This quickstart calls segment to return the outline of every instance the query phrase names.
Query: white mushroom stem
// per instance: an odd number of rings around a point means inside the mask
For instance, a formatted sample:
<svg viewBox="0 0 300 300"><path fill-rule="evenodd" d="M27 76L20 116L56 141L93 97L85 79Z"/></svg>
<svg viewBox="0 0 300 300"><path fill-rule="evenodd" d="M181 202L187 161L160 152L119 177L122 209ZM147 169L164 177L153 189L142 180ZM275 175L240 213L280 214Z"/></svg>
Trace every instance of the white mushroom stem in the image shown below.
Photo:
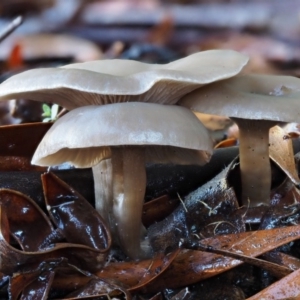
<svg viewBox="0 0 300 300"><path fill-rule="evenodd" d="M273 121L257 120L249 120L238 118L232 118L237 124L239 128L239 148L240 166L242 185L242 204L246 206L255 206L264 204L269 206L271 183L271 169L269 157L269 129L277 123Z"/></svg>
<svg viewBox="0 0 300 300"><path fill-rule="evenodd" d="M134 258L140 258L148 255L141 249L141 234L143 227L141 222L146 184L145 157L145 151L144 147L125 146L123 147L111 147L111 159L104 160L99 164L93 167L93 171L95 183L95 188L96 208L103 217L109 222L115 241L118 241L128 256Z"/></svg>
<svg viewBox="0 0 300 300"><path fill-rule="evenodd" d="M111 159L109 158L101 161L96 165L92 167L93 173L93 177L98 179L94 181L95 201L95 208L103 218L111 227L112 234L116 234L115 225L115 221L111 219L113 215L112 212L113 203L112 172L112 166Z"/></svg>

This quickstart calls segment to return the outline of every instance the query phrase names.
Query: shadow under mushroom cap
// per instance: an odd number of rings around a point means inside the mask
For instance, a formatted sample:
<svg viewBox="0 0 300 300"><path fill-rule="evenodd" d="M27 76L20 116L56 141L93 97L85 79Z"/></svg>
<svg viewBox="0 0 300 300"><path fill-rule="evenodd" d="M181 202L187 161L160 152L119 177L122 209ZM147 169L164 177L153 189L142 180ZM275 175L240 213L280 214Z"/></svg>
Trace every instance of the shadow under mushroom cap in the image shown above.
<svg viewBox="0 0 300 300"><path fill-rule="evenodd" d="M73 110L58 120L54 124L46 134L37 149L32 160L33 164L44 165L53 165L68 161L79 167L91 167L103 159L111 157L110 147L127 146L153 146L146 153L146 161L160 161L187 163L196 163L203 164L208 161L212 152L212 142L206 129L193 113L183 107L135 102L129 103L118 103L101 106L85 106Z"/></svg>
<svg viewBox="0 0 300 300"><path fill-rule="evenodd" d="M205 84L231 77L239 73L249 60L247 56L231 50L211 50L197 53L165 65L154 65L126 60L103 60L70 65L59 68L46 68L30 70L11 77L0 85L0 100L6 100L24 98L44 102L55 102L68 109L86 105L103 104L119 102L138 101L166 104L174 104L184 95Z"/></svg>

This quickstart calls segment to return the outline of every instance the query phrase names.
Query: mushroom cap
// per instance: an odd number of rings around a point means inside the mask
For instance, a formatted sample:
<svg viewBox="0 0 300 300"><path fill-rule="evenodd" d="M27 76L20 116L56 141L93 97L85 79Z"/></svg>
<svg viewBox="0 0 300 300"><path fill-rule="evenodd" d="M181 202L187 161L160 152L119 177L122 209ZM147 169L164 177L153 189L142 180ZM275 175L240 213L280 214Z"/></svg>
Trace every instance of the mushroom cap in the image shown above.
<svg viewBox="0 0 300 300"><path fill-rule="evenodd" d="M146 161L163 163L194 164L204 164L208 161L212 152L212 142L206 129L203 125L191 111L183 107L136 102L128 103L117 103L109 105L80 107L71 111L56 121L46 134L37 149L32 159L33 164L48 166L55 165L65 162L70 162L78 167L92 167L104 159L110 158L111 154L110 147L131 146L145 146Z"/></svg>
<svg viewBox="0 0 300 300"><path fill-rule="evenodd" d="M280 122L290 122L299 120L300 116L300 110L296 108L300 107L300 79L290 76L262 75L253 74L237 76L217 83L213 83L205 87L198 89L183 97L178 104L185 107L189 108L194 111L205 113L245 119L268 120L272 120Z"/></svg>
<svg viewBox="0 0 300 300"><path fill-rule="evenodd" d="M149 64L127 60L103 60L74 64L59 68L45 68L29 70L11 77L0 85L0 100L6 100L24 98L44 102L54 102L70 110L79 106L134 101L153 102L164 104L174 104L184 95L205 84L234 76L239 73L249 60L247 56L231 50L212 50L197 53L164 65Z"/></svg>

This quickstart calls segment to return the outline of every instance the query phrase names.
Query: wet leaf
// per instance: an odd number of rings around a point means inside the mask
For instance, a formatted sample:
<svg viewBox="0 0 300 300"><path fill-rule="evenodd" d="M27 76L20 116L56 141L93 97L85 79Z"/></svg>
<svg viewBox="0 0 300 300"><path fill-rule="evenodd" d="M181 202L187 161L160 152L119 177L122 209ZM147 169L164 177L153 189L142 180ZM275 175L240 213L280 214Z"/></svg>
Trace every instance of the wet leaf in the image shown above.
<svg viewBox="0 0 300 300"><path fill-rule="evenodd" d="M239 260L210 253L198 251L189 251L185 250L180 253L164 274L155 282L151 285L146 286L148 291L158 288L162 288L162 283L167 287L173 288L181 286L185 286L210 277L214 276L232 268L240 264ZM242 233L215 237L202 240L201 243L217 249L224 249L250 256L255 257L289 242L298 239L300 234L300 225L276 229Z"/></svg>
<svg viewBox="0 0 300 300"><path fill-rule="evenodd" d="M31 299L44 300L48 299L49 290L55 274L53 271L47 272L43 274L37 271L32 273L24 274L20 274L14 275L10 284L10 290L11 300L15 300L19 299L20 294L21 295L20 299L24 300L27 299Z"/></svg>
<svg viewBox="0 0 300 300"><path fill-rule="evenodd" d="M154 223L162 220L174 210L179 204L180 203L178 199L171 199L168 195L164 195L164 196L159 197L148 202L144 204L143 209L143 213L142 220L143 224L147 227L152 224Z"/></svg>
<svg viewBox="0 0 300 300"><path fill-rule="evenodd" d="M268 209L263 216L261 220L260 227L260 229L269 229L276 228L284 226L299 224L300 216L300 203L297 203L289 205L281 204L282 203L275 205L268 208Z"/></svg>
<svg viewBox="0 0 300 300"><path fill-rule="evenodd" d="M19 270L25 266L49 259L65 258L72 264L80 268L87 270L100 270L104 263L106 258L105 254L98 250L82 245L67 243L55 244L45 249L33 252L34 251L28 252L17 249L10 245L8 241L9 229L8 221L6 215L5 208L0 206L0 263L0 272L7 274L11 274Z"/></svg>
<svg viewBox="0 0 300 300"><path fill-rule="evenodd" d="M145 260L137 261L113 263L109 264L101 271L95 274L100 278L113 278L118 281L122 282L131 291L141 290L145 287L151 282L160 277L168 268L174 260L178 254L179 250L173 252L166 255L162 254L157 254L154 258Z"/></svg>
<svg viewBox="0 0 300 300"><path fill-rule="evenodd" d="M157 292L165 288L177 288L186 286L211 277L233 268L242 263L240 260L212 253L200 251L188 250L182 250L176 257L170 266L162 274L142 288L142 292ZM256 257L276 248L299 238L300 234L300 225L283 228L240 233L228 235L218 236L201 240L201 243L208 247L212 247L216 249L221 249L249 256L250 257ZM132 286L141 275L139 274L145 269L145 265L150 265L152 260L144 260L135 264L135 272L128 272L128 263L112 263L105 267L102 271L97 273L98 276L103 278L111 276L110 274L114 274L115 278L127 285Z"/></svg>
<svg viewBox="0 0 300 300"><path fill-rule="evenodd" d="M47 173L42 176L42 180L45 197L45 201L51 218L56 225L63 233L68 242L82 244L96 249L103 252L108 251L111 244L111 238L109 230L102 218L90 203L87 202L82 196L60 179L52 173Z"/></svg>
<svg viewBox="0 0 300 300"><path fill-rule="evenodd" d="M66 295L71 293L86 286L92 278L96 277L92 274L85 274L82 272L75 270L71 268L60 268L62 269L56 270L56 274L54 280L52 284L52 291L56 293L57 294L61 294L61 291L63 291L63 294Z"/></svg>
<svg viewBox="0 0 300 300"><path fill-rule="evenodd" d="M37 146L46 132L51 127L52 123L34 123L32 124L13 125L3 126L0 127L0 137L1 143L0 152L0 156L14 156L29 157L31 158ZM28 138L30 135L30 139Z"/></svg>
<svg viewBox="0 0 300 300"><path fill-rule="evenodd" d="M39 276L40 272L41 271L34 271L36 272L26 273L16 273L10 278L9 289L10 299L14 300L19 299L19 297L21 294L24 288L25 288Z"/></svg>
<svg viewBox="0 0 300 300"><path fill-rule="evenodd" d="M45 172L37 171L18 171L14 172L10 171L0 171L0 187L3 188L12 189L20 192L28 196L34 200L39 206L46 209L45 204L43 191L41 183L41 175ZM71 169L61 170L53 170L54 173L68 184L72 186L76 186L77 190L92 204L94 203L93 178L91 169Z"/></svg>
<svg viewBox="0 0 300 300"><path fill-rule="evenodd" d="M251 297L246 300L274 299L297 299L300 295L300 268L292 273L274 283L262 291Z"/></svg>
<svg viewBox="0 0 300 300"><path fill-rule="evenodd" d="M188 288L184 288L186 289L182 289L181 291L171 298L171 300L188 300L192 299L192 296Z"/></svg>
<svg viewBox="0 0 300 300"><path fill-rule="evenodd" d="M53 271L51 271L45 274L42 274L34 281L24 288L22 294L21 298L22 300L33 299L40 300L44 300L48 299L48 295L51 287L52 282L54 278L55 274Z"/></svg>
<svg viewBox="0 0 300 300"><path fill-rule="evenodd" d="M300 269L300 259L297 258L287 254L275 250L266 253L262 255L262 259L263 258L269 261L285 266L294 271L298 269Z"/></svg>
<svg viewBox="0 0 300 300"><path fill-rule="evenodd" d="M0 156L0 170L3 171L29 171L27 170L34 171L38 171L45 170L45 168L37 166L33 166L31 163L31 158L27 157L15 156Z"/></svg>
<svg viewBox="0 0 300 300"><path fill-rule="evenodd" d="M10 280L9 293L12 299L19 299L19 295L23 294L22 295L21 299L33 299L29 297L32 297L37 300L42 299L48 299L48 295L51 287L51 292L53 293L62 295L69 291L67 286L56 289L56 290L52 288L53 279L59 274L69 275L71 274L75 276L79 274L84 277L88 282L91 278L91 274L83 271L69 264L65 258L59 258L55 259L46 260L38 264L38 263L32 265L13 275ZM74 286L71 290L75 290Z"/></svg>
<svg viewBox="0 0 300 300"><path fill-rule="evenodd" d="M240 260L245 263L261 268L269 272L273 276L277 278L281 278L291 273L293 271L286 266L279 265L275 263L252 257L245 255L241 253L237 253L234 251L229 251L221 249L217 249L211 246L202 245L201 241L196 240L191 242L192 241L183 242L183 246L188 249L190 249L210 252L221 255L231 257L231 258Z"/></svg>
<svg viewBox="0 0 300 300"><path fill-rule="evenodd" d="M89 281L85 286L78 290L66 296L64 299L68 300L75 299L95 299L95 297L107 296L108 300L109 299L116 297L120 297L123 299L127 300L131 300L132 299L130 293L124 288L115 283L109 282L112 280L106 280L94 278Z"/></svg>
<svg viewBox="0 0 300 300"><path fill-rule="evenodd" d="M13 190L5 189L0 189L0 204L5 211L6 217L8 218L10 231L13 236L18 242L23 251L35 251L47 246L43 243L54 233L54 229L48 218L33 200L23 194Z"/></svg>
<svg viewBox="0 0 300 300"><path fill-rule="evenodd" d="M234 215L235 210L239 207L234 191L229 185L227 180L227 176L232 167L232 164L210 181L189 194L181 200L181 204L177 209L162 221L151 225L148 229L148 237L152 246L155 251L163 251L166 249L177 249L180 239L188 238L192 234L197 234L204 237L227 233L240 232L245 230L242 215Z"/></svg>

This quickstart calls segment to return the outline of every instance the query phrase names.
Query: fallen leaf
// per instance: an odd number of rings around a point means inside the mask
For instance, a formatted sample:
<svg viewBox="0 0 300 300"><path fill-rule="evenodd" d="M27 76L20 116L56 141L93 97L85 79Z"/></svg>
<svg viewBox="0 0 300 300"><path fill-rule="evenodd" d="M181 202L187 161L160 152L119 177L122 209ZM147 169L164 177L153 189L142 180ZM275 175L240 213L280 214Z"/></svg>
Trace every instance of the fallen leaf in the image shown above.
<svg viewBox="0 0 300 300"><path fill-rule="evenodd" d="M5 213L9 223L9 228L12 235L18 242L19 246L25 251L36 251L46 246L44 243L54 231L54 229L48 218L36 203L31 199L23 194L13 190L5 189L0 189L0 204Z"/></svg>
<svg viewBox="0 0 300 300"><path fill-rule="evenodd" d="M163 273L154 280L141 287L143 293L149 292L154 293L166 288L177 288L189 285L211 277L233 268L242 263L240 260L208 252L189 250L181 250L174 260ZM277 229L265 230L220 236L201 240L201 243L209 247L231 251L237 253L241 253L250 257L255 257L260 255L299 238L300 234L300 225ZM113 276L127 286L131 287L136 285L137 280L143 276L147 267L152 265L152 259L147 259L133 264L128 262L126 263L112 263L108 265L102 270L96 273L99 277L104 278Z"/></svg>
<svg viewBox="0 0 300 300"><path fill-rule="evenodd" d="M259 300L264 299L268 300L275 299L299 299L300 293L300 268L292 273L281 279L277 281L262 291L253 296L249 298L246 299L248 300Z"/></svg>
<svg viewBox="0 0 300 300"><path fill-rule="evenodd" d="M64 235L68 242L85 245L96 249L104 253L110 249L111 243L111 237L109 229L102 218L92 205L85 200L81 195L60 179L51 172L42 175L42 181L47 209L52 220Z"/></svg>
<svg viewBox="0 0 300 300"><path fill-rule="evenodd" d="M270 128L269 141L269 155L272 160L282 169L294 184L299 185L300 181L296 167L295 163L293 147L292 141L286 134L282 128L278 126Z"/></svg>

